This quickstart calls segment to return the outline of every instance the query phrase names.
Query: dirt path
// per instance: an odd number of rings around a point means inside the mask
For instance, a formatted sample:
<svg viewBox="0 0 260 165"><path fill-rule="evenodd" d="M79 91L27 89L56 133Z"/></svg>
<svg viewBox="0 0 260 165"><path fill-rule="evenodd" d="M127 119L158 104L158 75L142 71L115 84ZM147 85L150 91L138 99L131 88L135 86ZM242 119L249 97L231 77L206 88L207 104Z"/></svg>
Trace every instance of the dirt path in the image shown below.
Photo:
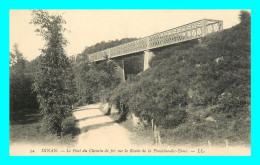
<svg viewBox="0 0 260 165"><path fill-rule="evenodd" d="M136 147L131 142L131 133L125 128L116 123L113 119L108 116L104 115L104 114L99 108L100 104L91 104L93 105L89 105L82 107L81 107L74 112L74 115L78 121L79 127L81 129L81 133L78 137L78 142L76 146L77 148L79 147L90 148L101 149L106 148L123 149L127 147Z"/></svg>

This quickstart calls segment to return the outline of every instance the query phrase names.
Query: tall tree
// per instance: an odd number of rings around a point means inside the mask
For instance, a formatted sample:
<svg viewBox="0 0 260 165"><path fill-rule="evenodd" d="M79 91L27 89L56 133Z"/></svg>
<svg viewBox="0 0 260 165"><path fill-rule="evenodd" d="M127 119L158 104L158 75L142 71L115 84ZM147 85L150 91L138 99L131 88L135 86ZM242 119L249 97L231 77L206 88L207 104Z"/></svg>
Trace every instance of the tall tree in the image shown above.
<svg viewBox="0 0 260 165"><path fill-rule="evenodd" d="M52 15L45 11L39 10L35 10L31 12L33 17L31 22L37 27L36 31L45 41L45 45L40 56L39 61L39 67L38 72L35 78L34 89L37 93L37 98L40 105L40 109L43 115L43 119L42 126L44 131L52 133L56 133L60 138L62 131L62 123L64 119L72 115L72 110L71 106L73 101L73 94L75 89L75 85L73 79L72 69L68 58L65 53L64 48L66 46L67 42L63 35L65 28L62 26L66 23L61 15Z"/></svg>

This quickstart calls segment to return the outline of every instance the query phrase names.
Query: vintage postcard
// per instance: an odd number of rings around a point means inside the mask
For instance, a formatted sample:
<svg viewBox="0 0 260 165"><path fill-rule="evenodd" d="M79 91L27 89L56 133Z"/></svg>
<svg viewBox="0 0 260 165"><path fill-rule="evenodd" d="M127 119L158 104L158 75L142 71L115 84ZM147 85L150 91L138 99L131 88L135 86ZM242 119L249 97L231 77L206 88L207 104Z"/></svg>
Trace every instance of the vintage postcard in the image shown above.
<svg viewBox="0 0 260 165"><path fill-rule="evenodd" d="M251 156L251 10L245 10L10 10L10 45L10 85L10 152L10 156L171 156Z"/></svg>

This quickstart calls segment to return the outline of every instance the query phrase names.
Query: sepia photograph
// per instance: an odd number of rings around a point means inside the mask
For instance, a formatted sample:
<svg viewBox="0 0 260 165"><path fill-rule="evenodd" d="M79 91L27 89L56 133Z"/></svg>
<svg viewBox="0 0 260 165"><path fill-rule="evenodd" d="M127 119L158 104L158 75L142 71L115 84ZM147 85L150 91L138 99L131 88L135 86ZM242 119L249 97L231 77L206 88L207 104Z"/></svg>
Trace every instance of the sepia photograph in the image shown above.
<svg viewBox="0 0 260 165"><path fill-rule="evenodd" d="M145 10L49 10L45 9L23 10L9 9L9 150L9 156L251 156L251 10Z"/></svg>

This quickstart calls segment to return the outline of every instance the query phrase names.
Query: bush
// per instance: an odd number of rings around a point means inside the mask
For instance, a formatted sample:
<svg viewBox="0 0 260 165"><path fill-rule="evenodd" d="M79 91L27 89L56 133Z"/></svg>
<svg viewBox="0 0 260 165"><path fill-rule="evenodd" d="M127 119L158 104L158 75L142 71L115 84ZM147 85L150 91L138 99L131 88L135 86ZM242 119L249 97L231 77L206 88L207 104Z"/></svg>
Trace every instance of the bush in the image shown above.
<svg viewBox="0 0 260 165"><path fill-rule="evenodd" d="M187 115L184 107L187 106L187 92L180 87L177 83L169 82L162 80L158 80L154 81L151 77L146 75L142 75L139 80L128 80L127 82L120 85L111 93L110 98L110 104L116 105L119 110L120 114L120 118L122 121L125 120L129 112L132 112L138 117L142 120L150 121L153 119L158 126L172 128L184 122Z"/></svg>
<svg viewBox="0 0 260 165"><path fill-rule="evenodd" d="M76 107L83 106L84 104L84 100L83 102L82 98L77 99L79 100L73 105Z"/></svg>
<svg viewBox="0 0 260 165"><path fill-rule="evenodd" d="M62 134L64 135L71 134L73 136L77 136L75 135L79 134L79 128L77 128L76 119L74 116L70 116L70 117L65 118L62 123Z"/></svg>

